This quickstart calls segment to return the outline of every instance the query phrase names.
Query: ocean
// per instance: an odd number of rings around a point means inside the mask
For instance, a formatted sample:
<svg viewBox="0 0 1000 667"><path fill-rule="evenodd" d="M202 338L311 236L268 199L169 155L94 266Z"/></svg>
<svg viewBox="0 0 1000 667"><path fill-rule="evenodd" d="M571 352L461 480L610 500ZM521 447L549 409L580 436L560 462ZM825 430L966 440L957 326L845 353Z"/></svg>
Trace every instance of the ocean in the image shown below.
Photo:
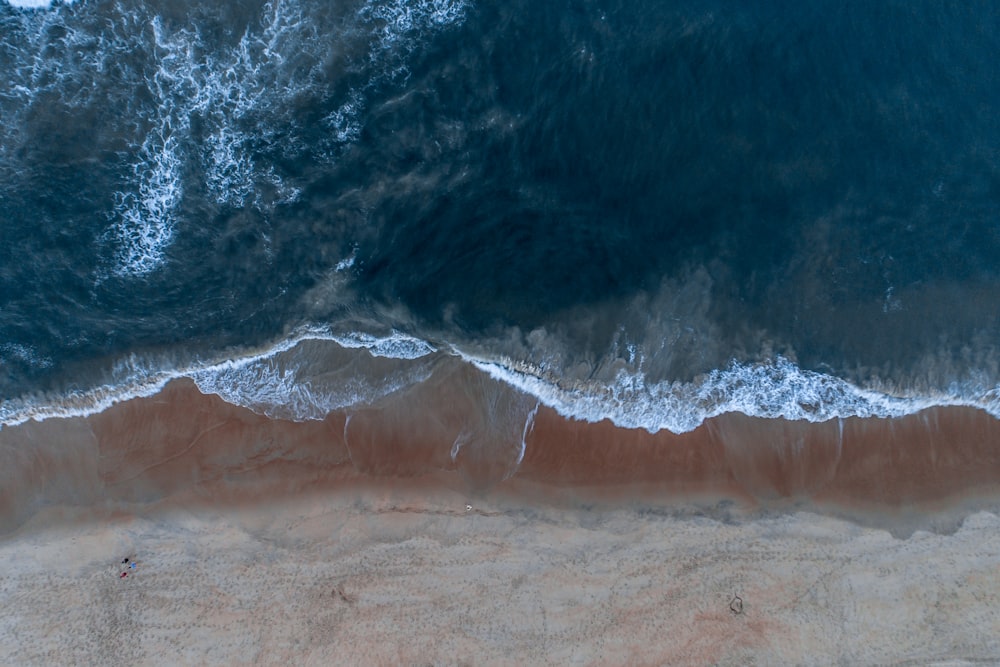
<svg viewBox="0 0 1000 667"><path fill-rule="evenodd" d="M893 418L940 406L964 406L1000 416L1000 10L989 2L826 2L377 0L194 2L4 0L0 12L0 419L6 428L32 420L97 414L125 400L156 395L173 379L188 378L202 392L269 417L302 422L354 414L438 383L472 401L481 419L448 435L453 454L489 434L520 453L540 407L571 420L683 435L726 413L822 423L853 418Z"/></svg>

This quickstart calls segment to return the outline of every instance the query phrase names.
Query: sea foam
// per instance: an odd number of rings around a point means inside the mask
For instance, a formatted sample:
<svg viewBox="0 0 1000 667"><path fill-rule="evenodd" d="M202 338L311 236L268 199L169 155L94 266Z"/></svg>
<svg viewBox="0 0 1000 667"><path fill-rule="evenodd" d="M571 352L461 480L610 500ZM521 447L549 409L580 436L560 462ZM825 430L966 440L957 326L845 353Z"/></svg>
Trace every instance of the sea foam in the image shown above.
<svg viewBox="0 0 1000 667"><path fill-rule="evenodd" d="M143 277L163 266L181 220L180 210L185 190L181 176L190 162L199 164L205 188L219 206L243 207L249 204L266 213L275 202L294 200L296 189L272 168L256 165L254 153L274 143L272 115L295 106L295 100L307 95L323 95L332 82L326 81L323 69L338 48L336 40L321 39L302 2L268 2L259 25L248 27L234 47L214 51L208 48L197 28L170 29L158 15L149 18L154 43L143 45L157 60L156 72L143 81L156 106L143 120L151 127L136 150L137 159L130 167L136 179L119 193L109 234L114 246L114 274L120 277ZM398 0L390 3L368 3L360 9L355 19L369 30L370 45L368 55L374 71L362 90L351 90L341 108L325 118L337 145L354 142L360 135L366 91L407 71L407 60L425 37L441 28L463 20L466 2L449 0ZM291 137L281 137L282 151L308 152L312 149ZM208 130L197 145L192 141L191 122L196 116ZM276 193L272 202L259 198L259 184Z"/></svg>
<svg viewBox="0 0 1000 667"><path fill-rule="evenodd" d="M256 352L209 362L194 361L178 368L163 360L153 360L131 355L118 360L111 370L107 381L86 390L75 390L59 395L42 395L13 398L0 403L0 426L12 426L31 420L41 421L51 418L84 417L101 412L122 401L153 396L174 379L191 378L202 393L218 395L224 400L268 416L302 421L323 419L330 411L369 402L426 378L429 371L418 367L391 377L379 376L377 383L358 378L345 383L323 384L311 378L311 370L302 364L282 364L278 357L309 341L327 341L345 349L364 350L373 357L413 361L435 353L437 349L429 343L396 331L380 336L365 332L333 333L323 327L305 327L294 334Z"/></svg>
<svg viewBox="0 0 1000 667"><path fill-rule="evenodd" d="M14 7L25 9L51 9L55 3L53 0L3 0L8 4ZM66 5L73 4L76 0L61 0L60 4Z"/></svg>
<svg viewBox="0 0 1000 667"><path fill-rule="evenodd" d="M347 380L339 378L327 382L317 374L314 363L297 362L285 363L279 357L304 341L329 341L344 349L365 349L371 356L411 361L435 353L435 348L426 342L395 331L383 337L365 333L334 334L314 327L260 354L222 362L185 375L192 378L202 393L219 395L225 401L271 417L302 421L323 419L333 410L366 404L427 378L431 370L419 367L403 368L394 373L381 373L371 379L355 372Z"/></svg>
<svg viewBox="0 0 1000 667"><path fill-rule="evenodd" d="M190 377L203 393L216 394L226 401L271 417L302 421L323 419L330 411L365 405L430 377L433 365L421 361L436 354L454 354L491 378L537 400L567 418L590 422L608 420L620 427L679 433L692 431L708 419L730 411L756 417L821 422L834 419L902 417L933 406L967 406L980 408L1000 419L1000 388L965 388L931 394L897 395L863 388L836 377L804 369L784 358L754 364L734 363L689 382L649 383L641 373L620 371L612 384L563 381L547 370L525 363L476 357L396 331L381 336L365 332L338 333L312 326L257 352L211 362L192 362L181 368L164 368L162 362L144 361L133 356L118 361L111 374L112 380L86 391L76 391L57 397L32 397L7 400L0 407L0 424L13 425L32 419L84 416L100 412L123 400L157 394L173 378ZM393 359L402 363L392 373L374 369L370 378L357 373L327 379L315 357L294 358L295 347L310 341L324 341L343 351L362 350L372 359ZM535 413L533 409L522 438L526 437Z"/></svg>
<svg viewBox="0 0 1000 667"><path fill-rule="evenodd" d="M691 382L670 382L648 383L642 373L619 372L612 384L574 382L568 385L537 366L505 360L497 361L462 355L469 362L492 377L533 396L565 417L590 422L608 420L620 427L645 429L650 432L666 430L676 433L692 431L708 419L724 413L735 412L757 417L819 422L849 417L872 418L900 417L934 406L969 406L984 409L1000 419L1000 388L977 392L948 393L942 392L932 395L899 396L863 388L836 377L803 369L781 356L768 362L750 364L732 363L727 368L714 370Z"/></svg>

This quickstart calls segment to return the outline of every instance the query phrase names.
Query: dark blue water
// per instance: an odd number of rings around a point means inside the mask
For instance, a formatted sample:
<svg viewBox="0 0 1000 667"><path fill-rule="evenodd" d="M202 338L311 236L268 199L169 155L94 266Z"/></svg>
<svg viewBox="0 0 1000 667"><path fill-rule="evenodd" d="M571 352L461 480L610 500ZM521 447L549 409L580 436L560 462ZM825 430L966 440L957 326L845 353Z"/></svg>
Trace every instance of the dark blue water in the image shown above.
<svg viewBox="0 0 1000 667"><path fill-rule="evenodd" d="M990 3L883 2L875 3L562 2L425 0L325 2L151 3L82 0L33 10L0 3L0 387L6 421L72 404L81 411L180 373L238 403L276 405L309 394L303 417L419 382L436 356L460 354L480 369L571 414L652 428L689 428L707 414L728 410L806 418L908 412L926 404L963 403L999 410L1000 362L1000 12ZM326 347L285 349L301 338L327 340Z"/></svg>

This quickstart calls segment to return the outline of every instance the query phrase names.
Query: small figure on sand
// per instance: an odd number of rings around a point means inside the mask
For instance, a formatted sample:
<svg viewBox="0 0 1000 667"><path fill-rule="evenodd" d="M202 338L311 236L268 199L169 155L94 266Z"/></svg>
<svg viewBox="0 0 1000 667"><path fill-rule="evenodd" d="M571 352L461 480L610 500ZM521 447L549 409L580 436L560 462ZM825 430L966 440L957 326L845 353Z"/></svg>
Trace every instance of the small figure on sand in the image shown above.
<svg viewBox="0 0 1000 667"><path fill-rule="evenodd" d="M128 557L124 557L121 562L121 565L125 568L120 574L120 579L125 579L128 575L130 570L136 570L136 563Z"/></svg>

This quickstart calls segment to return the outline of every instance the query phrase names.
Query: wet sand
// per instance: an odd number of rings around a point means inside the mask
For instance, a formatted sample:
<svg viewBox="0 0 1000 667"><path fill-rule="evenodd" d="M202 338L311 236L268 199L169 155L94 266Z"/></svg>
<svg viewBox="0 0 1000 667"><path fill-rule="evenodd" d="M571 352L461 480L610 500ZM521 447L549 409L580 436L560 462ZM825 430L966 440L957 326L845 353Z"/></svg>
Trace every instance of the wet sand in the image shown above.
<svg viewBox="0 0 1000 667"><path fill-rule="evenodd" d="M540 502L594 503L612 505L734 502L744 508L774 511L808 507L825 511L867 513L874 519L908 512L931 514L971 502L981 505L1000 497L1000 420L972 408L934 408L898 419L848 419L814 423L722 415L685 434L617 428L609 422L589 423L566 419L542 406L524 433L529 408L495 420L496 399L449 376L366 409L330 413L324 421L295 422L268 418L202 393L188 380L172 381L159 395L124 402L91 417L30 422L1 430L0 532L14 529L42 507L57 505L112 509L118 504L152 503L183 492L197 495L212 485L211 505L253 503L263 485L282 495L354 484L398 485L401 480L426 479L431 486L474 496L541 493Z"/></svg>
<svg viewBox="0 0 1000 667"><path fill-rule="evenodd" d="M851 419L815 424L723 415L682 436L570 421L542 406L521 444L528 403L502 388L451 373L369 408L302 423L269 419L200 393L190 381L177 380L156 396L122 403L91 417L32 422L0 431L0 556L4 564L0 594L0 663L233 664L288 662L315 664L668 664L927 663L945 659L984 660L1000 658L1000 493L1000 423L983 411L945 407L894 420ZM120 581L116 565L126 552L141 561L135 576ZM735 594L745 601L741 614L728 609Z"/></svg>

